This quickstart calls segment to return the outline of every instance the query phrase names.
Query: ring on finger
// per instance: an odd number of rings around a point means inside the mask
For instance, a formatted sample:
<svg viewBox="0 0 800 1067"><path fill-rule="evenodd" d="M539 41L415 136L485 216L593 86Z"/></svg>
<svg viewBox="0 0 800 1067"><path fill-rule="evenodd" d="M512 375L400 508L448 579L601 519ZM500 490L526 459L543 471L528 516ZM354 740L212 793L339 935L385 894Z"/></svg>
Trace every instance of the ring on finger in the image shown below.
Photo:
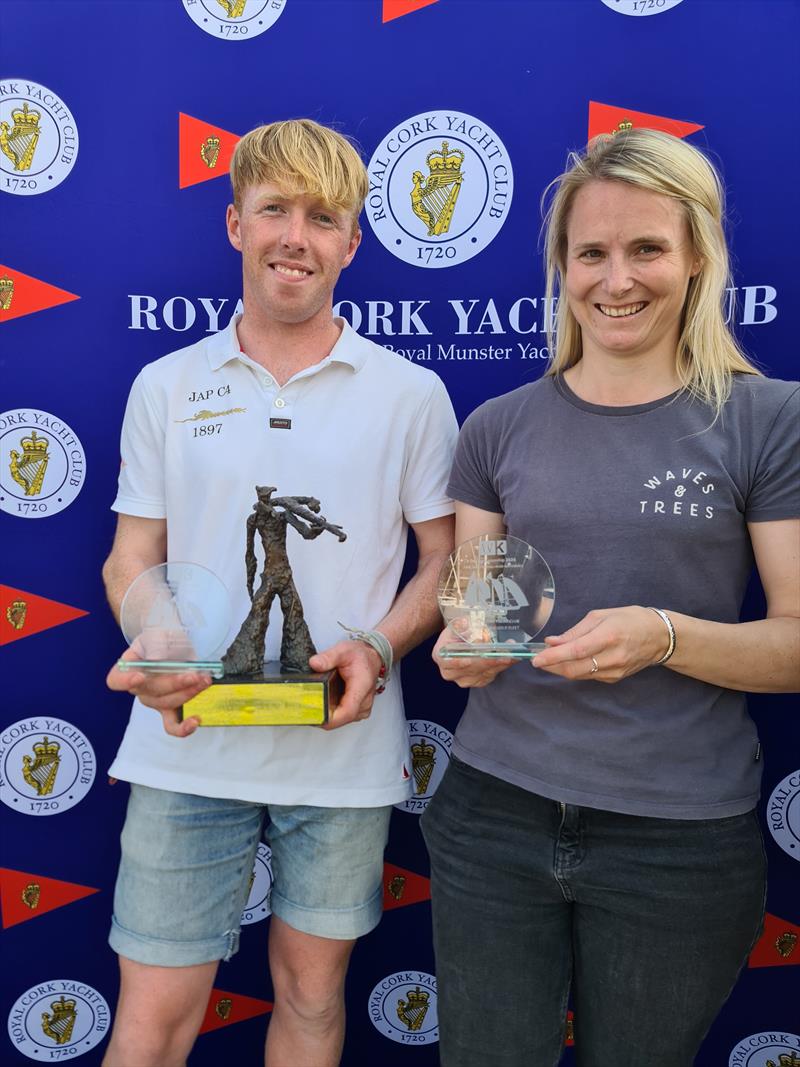
<svg viewBox="0 0 800 1067"><path fill-rule="evenodd" d="M593 655L591 658L592 666L590 672L592 674L596 673L599 669L599 666L595 657Z"/></svg>

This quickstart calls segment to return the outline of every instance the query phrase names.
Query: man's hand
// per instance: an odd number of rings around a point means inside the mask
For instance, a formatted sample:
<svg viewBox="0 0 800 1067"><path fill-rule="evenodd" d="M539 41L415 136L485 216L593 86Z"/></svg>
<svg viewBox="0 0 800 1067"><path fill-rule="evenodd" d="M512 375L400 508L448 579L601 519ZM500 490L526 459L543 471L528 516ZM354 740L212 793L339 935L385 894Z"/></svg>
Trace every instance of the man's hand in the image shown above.
<svg viewBox="0 0 800 1067"><path fill-rule="evenodd" d="M344 640L310 658L309 663L311 670L321 672L337 668L346 688L340 702L332 712L330 720L322 729L334 729L353 722L367 719L370 715L382 661L376 651L362 641Z"/></svg>
<svg viewBox="0 0 800 1067"><path fill-rule="evenodd" d="M516 662L514 658L495 658L467 657L443 658L439 656L439 650L442 646L456 643L452 629L445 627L433 648L432 656L444 680L453 682L461 688L475 688L484 687L492 682L494 678Z"/></svg>
<svg viewBox="0 0 800 1067"><path fill-rule="evenodd" d="M108 673L106 683L111 690L133 693L145 705L161 713L164 730L173 737L186 737L193 733L199 724L197 716L179 721L178 712L182 705L212 684L210 675L195 671L189 671L176 674L159 674L136 670L121 671L116 665ZM132 647L122 655L122 660L136 660L141 658Z"/></svg>

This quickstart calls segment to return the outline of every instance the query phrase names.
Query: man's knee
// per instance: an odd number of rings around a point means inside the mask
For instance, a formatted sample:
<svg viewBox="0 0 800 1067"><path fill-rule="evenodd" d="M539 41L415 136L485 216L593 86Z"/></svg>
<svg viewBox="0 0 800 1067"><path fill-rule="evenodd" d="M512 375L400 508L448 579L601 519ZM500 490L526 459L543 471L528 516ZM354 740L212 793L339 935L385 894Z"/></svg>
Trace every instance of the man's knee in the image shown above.
<svg viewBox="0 0 800 1067"><path fill-rule="evenodd" d="M324 976L312 973L295 973L285 970L279 977L273 976L273 983L276 1007L289 1011L308 1026L323 1029L337 1021L342 1008L344 997L344 980L333 976L327 980Z"/></svg>
<svg viewBox="0 0 800 1067"><path fill-rule="evenodd" d="M190 1052L203 1018L217 966L216 962L187 967L168 968L144 965L120 956L121 990L111 1039L103 1067L181 1067Z"/></svg>
<svg viewBox="0 0 800 1067"><path fill-rule="evenodd" d="M340 941L304 934L273 917L273 928L270 934L270 964L276 1008L283 1007L307 1023L323 1027L338 1018L343 1006L345 976L354 941Z"/></svg>

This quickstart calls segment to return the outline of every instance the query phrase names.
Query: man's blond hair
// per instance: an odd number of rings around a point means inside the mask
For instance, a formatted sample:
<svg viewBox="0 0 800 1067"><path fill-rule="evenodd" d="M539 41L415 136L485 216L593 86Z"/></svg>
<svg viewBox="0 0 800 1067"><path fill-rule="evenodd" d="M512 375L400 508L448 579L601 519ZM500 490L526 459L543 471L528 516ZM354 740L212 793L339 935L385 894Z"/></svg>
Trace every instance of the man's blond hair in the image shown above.
<svg viewBox="0 0 800 1067"><path fill-rule="evenodd" d="M230 173L233 190L234 203L239 209L244 192L248 187L267 182L275 185L286 195L311 195L332 208L352 213L355 227L370 185L366 168L354 144L340 133L308 119L292 119L260 126L246 134L237 144L231 162Z"/></svg>

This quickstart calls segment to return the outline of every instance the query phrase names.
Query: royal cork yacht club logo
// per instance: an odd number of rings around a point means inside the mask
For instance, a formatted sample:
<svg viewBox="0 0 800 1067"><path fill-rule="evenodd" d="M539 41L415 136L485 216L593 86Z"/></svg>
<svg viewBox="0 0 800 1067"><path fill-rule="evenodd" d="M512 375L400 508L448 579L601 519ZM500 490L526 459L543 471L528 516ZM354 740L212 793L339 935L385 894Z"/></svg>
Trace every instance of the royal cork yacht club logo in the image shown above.
<svg viewBox="0 0 800 1067"><path fill-rule="evenodd" d="M216 38L227 41L241 41L256 37L268 30L278 19L285 9L287 0L182 0L183 6L189 16L198 27Z"/></svg>
<svg viewBox="0 0 800 1067"><path fill-rule="evenodd" d="M601 0L604 5L619 14L636 17L654 15L663 13L679 5L683 0Z"/></svg>
<svg viewBox="0 0 800 1067"><path fill-rule="evenodd" d="M413 796L394 805L400 810L420 815L426 809L442 778L447 767L453 738L449 730L437 723L425 720L411 720L408 725L413 785Z"/></svg>
<svg viewBox="0 0 800 1067"><path fill-rule="evenodd" d="M273 882L271 863L271 850L265 843L261 842L258 847L253 869L250 877L248 898L241 917L241 925L250 925L258 922L268 917L271 913L270 901Z"/></svg>
<svg viewBox="0 0 800 1067"><path fill-rule="evenodd" d="M390 974L376 984L369 997L368 1008L371 1021L378 1031L395 1042L406 1044L426 1044L438 1041L437 987L435 977L425 972L409 971Z"/></svg>
<svg viewBox="0 0 800 1067"><path fill-rule="evenodd" d="M778 1031L771 1031L752 1034L739 1041L729 1056L728 1067L800 1067L800 1038L797 1034Z"/></svg>
<svg viewBox="0 0 800 1067"><path fill-rule="evenodd" d="M780 848L795 860L800 862L800 769L788 775L774 787L767 803L766 816L771 835Z"/></svg>
<svg viewBox="0 0 800 1067"><path fill-rule="evenodd" d="M21 995L11 1009L8 1019L8 1035L16 1050L29 1058L41 1061L66 1058L75 1059L96 1046L107 1034L110 1022L109 1007L104 997L91 986L76 980L58 979L40 982Z"/></svg>
<svg viewBox="0 0 800 1067"><path fill-rule="evenodd" d="M54 515L68 507L77 496L84 484L86 464L84 450L78 437L67 423L50 413L34 409L16 409L0 413L0 510L22 518L41 518Z"/></svg>
<svg viewBox="0 0 800 1067"><path fill-rule="evenodd" d="M70 809L81 801L93 784L96 771L95 753L87 737L70 722L45 716L36 716L13 723L0 730L0 800L9 807L24 814L40 816L57 814Z"/></svg>
<svg viewBox="0 0 800 1067"><path fill-rule="evenodd" d="M22 79L5 79L0 82L0 190L17 195L36 195L52 190L69 175L77 159L79 142L76 122L68 107L53 91L42 85Z"/></svg>
<svg viewBox="0 0 800 1067"><path fill-rule="evenodd" d="M513 196L513 172L508 153L498 134L482 120L457 111L435 110L411 117L395 127L377 146L368 165L370 184L365 209L371 227L383 246L404 262L426 268L442 268L457 265L477 255L494 239L506 220Z"/></svg>

